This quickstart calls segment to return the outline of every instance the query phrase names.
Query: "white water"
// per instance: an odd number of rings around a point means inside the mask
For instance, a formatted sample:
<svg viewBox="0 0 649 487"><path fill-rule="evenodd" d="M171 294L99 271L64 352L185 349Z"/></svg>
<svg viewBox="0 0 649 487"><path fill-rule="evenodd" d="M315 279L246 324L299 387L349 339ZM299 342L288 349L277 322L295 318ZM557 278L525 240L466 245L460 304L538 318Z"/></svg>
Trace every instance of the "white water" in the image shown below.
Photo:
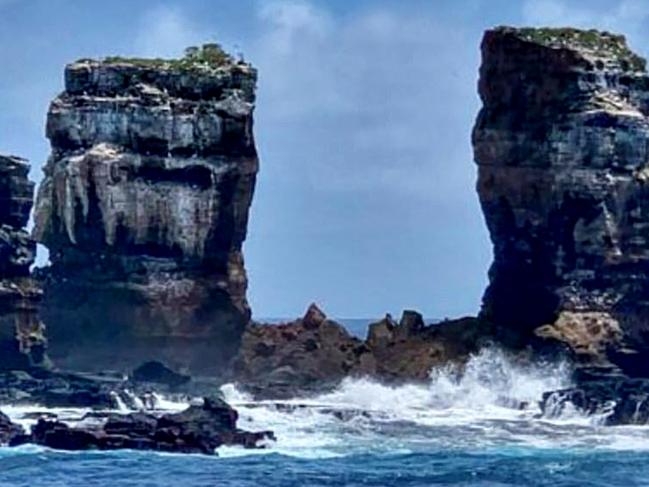
<svg viewBox="0 0 649 487"><path fill-rule="evenodd" d="M527 367L516 365L497 349L486 349L470 360L462 376L449 369L433 370L428 384L390 387L368 379L346 379L335 391L315 397L297 398L286 401L254 401L231 384L222 388L225 399L240 412L240 428L251 430L273 430L278 438L264 450L245 450L237 448L220 448L220 456L236 456L275 453L304 458L326 458L362 453L388 454L461 448L516 448L521 447L586 449L649 450L649 427L603 427L599 417L587 417L570 408L564 408L559 417L541 418L538 402L544 392L570 386L570 368L565 364L539 364ZM11 418L28 427L35 421L24 417L26 413L42 411L39 407L0 406ZM155 396L153 400L157 411L177 411L186 408L187 404ZM50 410L64 420L79 421L88 410Z"/></svg>

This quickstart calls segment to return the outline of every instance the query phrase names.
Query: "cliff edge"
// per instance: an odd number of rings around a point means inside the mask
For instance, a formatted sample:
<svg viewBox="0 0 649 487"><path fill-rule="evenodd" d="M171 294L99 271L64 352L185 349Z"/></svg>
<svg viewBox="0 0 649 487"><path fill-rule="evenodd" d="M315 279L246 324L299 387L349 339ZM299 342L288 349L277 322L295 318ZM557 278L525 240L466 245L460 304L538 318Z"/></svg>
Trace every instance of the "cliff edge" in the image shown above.
<svg viewBox="0 0 649 487"><path fill-rule="evenodd" d="M35 261L36 245L24 228L27 223L32 206L34 185L28 178L29 164L23 159L12 156L0 155L0 370L19 369L26 369L48 365L45 353L46 343L43 326L38 317L38 307L41 296L41 290L37 284L30 276L30 267Z"/></svg>
<svg viewBox="0 0 649 487"><path fill-rule="evenodd" d="M35 204L35 238L49 249L51 265L46 271L42 317L49 327L52 357L59 366L78 370L129 369L145 360L159 360L192 373L219 373L237 350L243 329L251 316L246 298L247 280L241 253L259 164L252 131L257 71L247 63L235 60L214 44L188 50L185 58L174 60L109 58L102 60L80 60L65 68L65 90L51 104L47 119L47 134L52 148Z"/></svg>
<svg viewBox="0 0 649 487"><path fill-rule="evenodd" d="M649 78L644 60L630 50L623 36L593 30L559 29L522 29L503 27L487 31L483 39L479 89L483 105L473 131L474 156L478 166L477 188L494 249L494 259L489 273L490 283L484 297L482 316L498 326L507 341L524 343L535 337L556 340L568 345L582 363L598 367L619 368L630 375L649 375L644 359L649 343L649 154Z"/></svg>

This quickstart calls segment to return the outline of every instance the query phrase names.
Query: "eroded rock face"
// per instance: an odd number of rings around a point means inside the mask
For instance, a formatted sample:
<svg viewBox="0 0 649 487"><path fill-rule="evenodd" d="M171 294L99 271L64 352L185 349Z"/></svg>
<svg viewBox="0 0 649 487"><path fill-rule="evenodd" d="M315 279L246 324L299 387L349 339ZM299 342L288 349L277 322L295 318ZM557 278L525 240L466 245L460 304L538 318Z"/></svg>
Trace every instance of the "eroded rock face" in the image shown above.
<svg viewBox="0 0 649 487"><path fill-rule="evenodd" d="M249 324L244 335L240 352L235 361L235 378L238 383L258 397L269 398L286 398L312 394L332 389L347 377L366 377L389 382L427 381L433 367L452 365L462 366L481 346L489 342L491 336L489 327L475 318L465 318L426 326L420 313L406 310L398 323L389 316L369 326L367 340L362 340L350 335L343 326L328 318L316 305L312 303L303 318L280 325Z"/></svg>
<svg viewBox="0 0 649 487"><path fill-rule="evenodd" d="M177 369L200 373L219 373L236 350L250 313L246 299L247 281L241 248L244 240L258 165L252 130L256 71L249 65L227 58L220 64L173 62L165 63L136 60L79 61L65 67L65 91L51 103L46 131L53 147L37 197L34 236L49 249L51 263L45 282L46 294L42 314L50 330L51 354L58 366L79 369L130 369L146 360L159 360Z"/></svg>
<svg viewBox="0 0 649 487"><path fill-rule="evenodd" d="M511 341L528 342L533 334L566 342L582 360L602 364L611 350L626 356L644 352L649 342L649 239L649 80L644 61L629 50L623 37L601 32L569 29L526 29L500 28L488 31L483 39L479 89L483 104L472 135L478 170L478 192L494 247L494 260L490 272L490 285L484 296L483 316L497 325ZM637 362L632 373L648 373Z"/></svg>
<svg viewBox="0 0 649 487"><path fill-rule="evenodd" d="M313 392L333 387L346 377L350 375L371 373L376 367L372 356L362 340L352 336L343 326L329 319L316 305L312 304L303 318L285 324L271 325L252 323L248 326L243 337L241 348L235 362L235 374L237 381L260 397L290 397L306 392Z"/></svg>
<svg viewBox="0 0 649 487"><path fill-rule="evenodd" d="M40 288L30 277L29 269L35 258L35 243L24 229L29 217L32 205L34 184L28 179L29 165L25 160L16 157L0 155L0 369L25 369L35 366L46 365L44 328L37 315L37 309L41 294Z"/></svg>

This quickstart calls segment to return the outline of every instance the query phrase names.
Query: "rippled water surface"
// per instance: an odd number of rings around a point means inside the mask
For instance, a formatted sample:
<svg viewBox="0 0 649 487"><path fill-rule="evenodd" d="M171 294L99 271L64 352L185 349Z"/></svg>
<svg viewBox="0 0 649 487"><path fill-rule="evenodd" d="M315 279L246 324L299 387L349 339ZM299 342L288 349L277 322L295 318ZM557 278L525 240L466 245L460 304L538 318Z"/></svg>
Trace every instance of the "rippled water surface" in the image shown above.
<svg viewBox="0 0 649 487"><path fill-rule="evenodd" d="M547 364L525 369L511 365L497 350L487 350L472 360L461 381L448 371L433 371L429 385L391 388L367 380L347 380L337 391L311 399L298 398L281 403L255 402L232 386L222 388L227 400L239 410L243 429L273 429L279 439L265 450L248 451L237 448L221 448L218 457L190 456L125 451L107 452L60 453L33 446L0 450L0 485L27 486L109 485L114 486L203 486L214 485L241 486L327 486L358 485L388 486L465 485L649 485L649 427L602 427L600 417L583 417L575 411L565 411L560 418L541 418L537 403L543 392L569 385L569 369L562 364ZM22 415L35 408L0 407L15 419L29 425ZM61 417L80 418L84 411L58 410ZM160 406L168 410L182 409L186 405L167 401Z"/></svg>

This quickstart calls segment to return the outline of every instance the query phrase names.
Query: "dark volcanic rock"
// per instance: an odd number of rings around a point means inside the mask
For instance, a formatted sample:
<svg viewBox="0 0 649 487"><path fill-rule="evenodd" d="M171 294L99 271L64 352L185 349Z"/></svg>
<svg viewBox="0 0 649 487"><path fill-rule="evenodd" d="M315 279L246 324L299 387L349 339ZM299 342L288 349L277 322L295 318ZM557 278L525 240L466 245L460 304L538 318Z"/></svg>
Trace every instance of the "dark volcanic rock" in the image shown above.
<svg viewBox="0 0 649 487"><path fill-rule="evenodd" d="M60 407L64 408L77 407L100 409L112 409L118 406L116 396L123 388L123 380L116 378L92 378L79 375L40 369L32 369L28 372L19 370L7 371L0 371L0 403L24 403L37 404L50 408Z"/></svg>
<svg viewBox="0 0 649 487"><path fill-rule="evenodd" d="M17 443L21 441L24 436L24 431L21 426L12 423L10 419L4 414L0 411L0 446L5 445L12 445Z"/></svg>
<svg viewBox="0 0 649 487"><path fill-rule="evenodd" d="M397 381L427 380L432 368L449 364L461 365L490 338L490 328L475 318L464 318L425 327L422 316L414 311L405 311L399 324L394 322L390 316L370 326L367 340L363 341L350 335L343 326L331 320L316 305L311 305L304 317L293 322L279 325L250 324L244 335L240 352L235 362L235 380L259 397L283 398L318 392L337 386L347 376L368 376L392 382Z"/></svg>
<svg viewBox="0 0 649 487"><path fill-rule="evenodd" d="M170 387L174 387L185 384L191 380L191 377L177 373L170 369L160 362L155 361L151 361L143 364L134 370L129 378L134 382L139 382L159 384L163 384Z"/></svg>
<svg viewBox="0 0 649 487"><path fill-rule="evenodd" d="M39 420L32 430L31 441L37 444L53 448L67 450L83 450L94 449L103 450L124 449L151 450L182 453L192 453L213 454L216 448L223 445L238 445L248 448L263 448L263 441L275 439L271 432L262 432L252 433L237 429L236 425L238 417L237 412L220 399L206 398L202 406L191 406L183 412L156 417L150 414L139 413L111 416L102 426L90 427L72 427L57 421Z"/></svg>
<svg viewBox="0 0 649 487"><path fill-rule="evenodd" d="M566 343L581 361L593 365L607 365L607 350L617 353L616 363L636 375L649 375L648 361L636 359L648 346L649 326L649 242L646 235L649 224L649 80L644 61L629 50L623 37L602 32L567 29L528 29L500 28L488 31L483 39L479 89L483 104L472 135L478 169L478 191L494 248L494 260L489 274L490 284L484 296L483 318L492 321L512 345L529 344L534 335Z"/></svg>
<svg viewBox="0 0 649 487"><path fill-rule="evenodd" d="M649 382L645 379L636 379L620 378L616 380L611 379L585 382L576 387L568 389L548 392L543 395L541 406L543 414L548 417L557 417L570 405L589 415L597 414L603 416L605 425L641 424L641 425L649 423Z"/></svg>
<svg viewBox="0 0 649 487"><path fill-rule="evenodd" d="M30 367L47 365L47 359L45 355L46 341L44 335L44 328L37 315L37 307L42 294L40 288L29 276L29 268L34 263L36 245L23 228L27 223L32 205L34 184L28 179L29 166L25 160L14 157L0 155L0 370L13 369L25 369Z"/></svg>
<svg viewBox="0 0 649 487"><path fill-rule="evenodd" d="M45 298L41 316L48 325L52 358L62 368L82 370L119 369L126 372L146 360L160 360L176 369L217 374L235 353L250 313L246 299L247 281L241 249L244 240L258 165L252 130L256 70L219 52L217 63L191 58L169 62L111 59L103 61L82 60L65 67L65 91L50 104L46 131L53 148L39 189L35 213L35 237L49 249L52 264L45 274Z"/></svg>
<svg viewBox="0 0 649 487"><path fill-rule="evenodd" d="M406 381L410 380L427 381L432 369L440 366L453 365L461 366L467 361L471 354L476 353L481 347L490 343L493 338L490 327L476 318L468 317L452 320L426 326L421 315L413 311L405 311L398 326L388 317L377 323L370 326L367 343L376 365L375 375L380 378L392 381Z"/></svg>
<svg viewBox="0 0 649 487"><path fill-rule="evenodd" d="M315 391L335 385L348 375L355 373L371 373L375 368L374 360L366 346L362 341L350 335L342 325L328 319L321 310L312 304L303 318L290 323L275 325L266 325L251 323L247 328L243 338L240 352L235 361L235 375L238 381L260 396L269 397L291 397L299 391Z"/></svg>

